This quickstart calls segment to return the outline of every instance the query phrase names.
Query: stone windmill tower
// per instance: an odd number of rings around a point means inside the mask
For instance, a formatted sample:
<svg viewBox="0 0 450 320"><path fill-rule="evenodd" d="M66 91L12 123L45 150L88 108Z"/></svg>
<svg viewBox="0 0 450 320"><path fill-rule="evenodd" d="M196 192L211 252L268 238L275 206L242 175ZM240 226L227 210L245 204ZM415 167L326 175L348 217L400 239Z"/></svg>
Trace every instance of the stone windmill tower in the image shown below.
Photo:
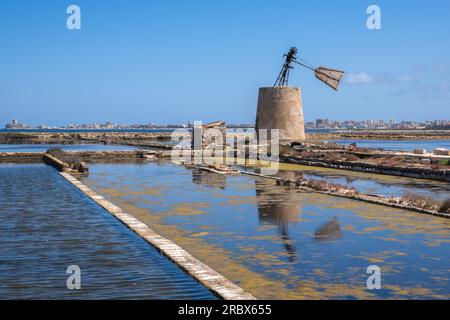
<svg viewBox="0 0 450 320"><path fill-rule="evenodd" d="M280 139L285 140L305 140L304 120L301 93L300 87L293 87L288 85L290 70L294 68L293 63L297 64L314 71L316 77L323 82L335 90L337 90L340 82L345 72L322 67L314 68L305 61L301 62L297 61L297 49L293 46L285 56L285 62L279 75L273 87L268 87L260 88L259 91L255 128L259 133L259 129L280 129Z"/></svg>

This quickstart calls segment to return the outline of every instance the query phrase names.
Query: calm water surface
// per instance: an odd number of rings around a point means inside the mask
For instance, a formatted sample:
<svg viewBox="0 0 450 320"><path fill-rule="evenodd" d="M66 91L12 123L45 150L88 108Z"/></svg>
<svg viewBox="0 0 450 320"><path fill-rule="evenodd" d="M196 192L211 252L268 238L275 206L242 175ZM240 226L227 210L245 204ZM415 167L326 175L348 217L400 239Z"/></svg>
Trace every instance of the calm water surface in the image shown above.
<svg viewBox="0 0 450 320"><path fill-rule="evenodd" d="M387 175L370 174L344 170L306 166L285 163L281 163L279 169L277 176L295 181L302 176L307 179L324 180L330 182L352 187L361 192L382 195L388 197L396 197L404 195L406 193L412 193L442 201L450 198L450 184L443 182L431 180L389 176ZM238 166L238 168L253 172L255 168L250 166Z"/></svg>
<svg viewBox="0 0 450 320"><path fill-rule="evenodd" d="M0 144L0 152L45 152L51 148L60 148L66 151L129 151L136 150L136 148L131 146L112 145L92 144L78 144L64 145L54 144L50 145L40 144L20 144L16 145L12 144Z"/></svg>
<svg viewBox="0 0 450 320"><path fill-rule="evenodd" d="M129 164L125 165L99 164L90 166L90 175L83 180L96 190L144 222L184 247L198 258L254 294L257 298L312 299L335 298L341 299L384 298L450 298L450 220L333 197L301 193L295 190L276 187L272 181L243 176L223 176L172 165L152 163L137 165ZM371 265L378 265L382 271L382 289L374 291L366 289L367 269Z"/></svg>
<svg viewBox="0 0 450 320"><path fill-rule="evenodd" d="M450 149L450 140L398 140L400 141L392 140L331 140L328 142L334 142L338 144L343 144L348 145L354 143L356 143L358 147L367 148L377 149L392 150L399 150L412 151L416 149L425 149L429 152L436 148L445 148Z"/></svg>
<svg viewBox="0 0 450 320"><path fill-rule="evenodd" d="M0 299L188 299L213 299L212 294L169 261L147 243L74 188L53 169L44 165L0 165ZM81 290L68 290L66 284L67 277L66 270L69 265L78 265L81 269Z"/></svg>

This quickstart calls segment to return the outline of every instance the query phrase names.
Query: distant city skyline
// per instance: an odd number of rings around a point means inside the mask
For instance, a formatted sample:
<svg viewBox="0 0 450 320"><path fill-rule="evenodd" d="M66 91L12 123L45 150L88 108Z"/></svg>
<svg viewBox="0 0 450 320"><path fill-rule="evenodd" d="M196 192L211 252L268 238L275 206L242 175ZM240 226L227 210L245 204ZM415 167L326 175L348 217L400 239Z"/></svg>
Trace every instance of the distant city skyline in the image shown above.
<svg viewBox="0 0 450 320"><path fill-rule="evenodd" d="M32 121L34 120L29 121L15 117L11 119L0 120L0 127L16 122L22 124L33 127L41 126L56 127L67 127L73 125L78 125L109 124L122 125L151 124L158 125L171 124L175 125L192 123L195 121L202 121L207 124L210 121L204 121L201 119L195 119L178 122L161 122L143 119L142 121L132 122L120 121L122 122L117 122L105 120L90 122L76 122L68 120L64 123L61 124L48 121L40 122ZM346 122L353 121L357 122L372 121L377 122L382 121L386 122L394 121L395 123L408 122L425 123L439 121L450 122L450 118L432 119L430 118L426 119L414 120L406 118L396 119L361 118L361 119L354 118L344 119L335 119L327 117L320 117L316 119L305 119L305 123L315 123L319 120L327 120L331 122ZM240 122L227 122L225 123L242 124L254 124L254 121L246 122L242 121Z"/></svg>
<svg viewBox="0 0 450 320"><path fill-rule="evenodd" d="M320 118L313 121L309 121L305 123L305 128L333 128L356 129L380 129L384 128L397 129L407 129L436 126L450 127L450 120L441 119L418 121L411 121L405 120L397 121L393 119L386 120L382 119L373 119L357 120L353 119L343 120L336 120L325 118ZM31 125L21 122L16 119L12 119L9 123L5 124L5 129L59 129L63 128L68 129L116 129L127 128L150 127L192 127L193 121L178 123L156 123L152 122L132 123L114 123L109 121L93 123L72 123L60 126L56 126L45 124ZM254 123L227 123L227 126L236 127L252 127Z"/></svg>
<svg viewBox="0 0 450 320"><path fill-rule="evenodd" d="M223 120L229 123L254 123L259 87L273 85L283 62L283 55L290 46L297 46L301 57L316 66L322 65L347 71L339 92L335 92L316 80L308 70L296 69L292 71L290 84L302 87L303 105L306 122L325 117L338 120L375 118L417 121L450 118L450 41L448 41L450 2L441 0L393 1L306 1L288 0L196 2L175 1L164 2L111 0L107 3L83 0L75 1L81 9L81 30L68 30L66 26L66 9L70 1L42 1L6 0L0 3L0 118L5 124L14 118L31 125L63 126L71 123L99 123L107 120L114 123L185 123L196 120L208 121ZM382 30L369 30L366 25L367 16L366 9L371 3L381 7Z"/></svg>

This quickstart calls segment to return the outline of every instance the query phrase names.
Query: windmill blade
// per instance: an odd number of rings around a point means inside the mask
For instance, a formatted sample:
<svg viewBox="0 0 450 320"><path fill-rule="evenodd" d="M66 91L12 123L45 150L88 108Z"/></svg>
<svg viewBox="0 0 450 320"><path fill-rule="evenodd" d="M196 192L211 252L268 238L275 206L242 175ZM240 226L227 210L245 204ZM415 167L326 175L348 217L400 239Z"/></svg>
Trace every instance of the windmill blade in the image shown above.
<svg viewBox="0 0 450 320"><path fill-rule="evenodd" d="M315 71L315 76L320 80L332 88L337 91L341 80L343 77L345 72L324 67L318 67Z"/></svg>

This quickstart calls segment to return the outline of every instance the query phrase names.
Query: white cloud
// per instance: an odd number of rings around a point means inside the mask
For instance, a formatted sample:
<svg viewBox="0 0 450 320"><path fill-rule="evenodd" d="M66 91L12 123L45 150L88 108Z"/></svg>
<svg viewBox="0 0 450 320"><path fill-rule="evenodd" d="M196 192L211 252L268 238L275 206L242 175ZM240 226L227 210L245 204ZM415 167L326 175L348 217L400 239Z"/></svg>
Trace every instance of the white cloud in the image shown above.
<svg viewBox="0 0 450 320"><path fill-rule="evenodd" d="M350 85L380 85L388 87L387 95L392 96L401 96L412 95L425 101L447 101L450 97L450 63L442 63L434 65L421 65L417 66L409 73L401 73L385 72L373 74L369 74L368 72L350 73L345 77L344 82Z"/></svg>
<svg viewBox="0 0 450 320"><path fill-rule="evenodd" d="M361 72L359 73L352 73L348 74L344 81L348 84L383 84L404 83L409 82L414 80L412 76L406 75L398 75L387 73L383 73L372 75L370 75L366 72Z"/></svg>
<svg viewBox="0 0 450 320"><path fill-rule="evenodd" d="M353 74L351 73L346 76L345 81L346 83L351 84L365 84L374 82L374 77L371 76L365 72L360 72L362 73Z"/></svg>

